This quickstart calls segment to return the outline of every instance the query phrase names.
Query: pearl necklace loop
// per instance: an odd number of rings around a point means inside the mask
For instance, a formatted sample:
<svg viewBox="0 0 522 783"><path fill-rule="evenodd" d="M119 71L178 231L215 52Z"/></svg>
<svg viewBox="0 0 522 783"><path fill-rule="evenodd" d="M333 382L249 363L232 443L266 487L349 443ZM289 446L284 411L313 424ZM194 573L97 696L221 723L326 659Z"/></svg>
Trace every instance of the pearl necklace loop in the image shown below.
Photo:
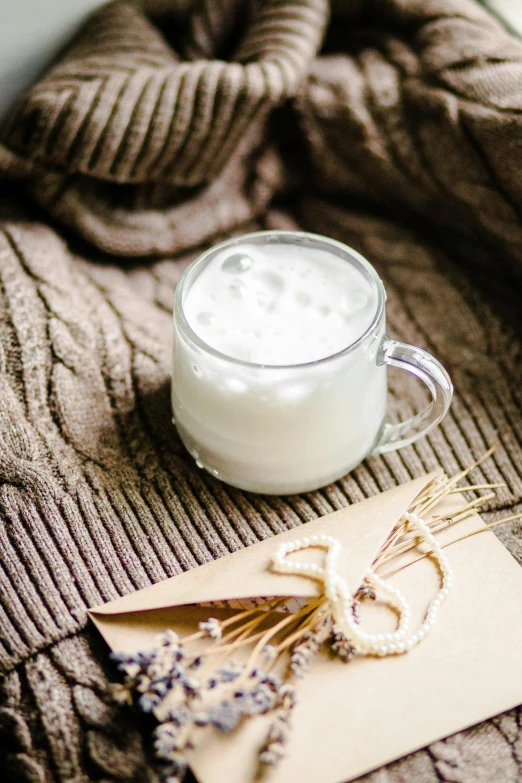
<svg viewBox="0 0 522 783"><path fill-rule="evenodd" d="M282 544L273 557L272 564L274 570L280 573L286 573L316 579L323 583L326 597L331 601L338 601L339 582L341 581L344 588L344 580L336 572L337 559L341 549L340 542L332 536L326 535L312 535L312 536ZM313 563L301 563L287 560L286 555L306 548L314 547L326 549L327 553L325 559L324 567Z"/></svg>
<svg viewBox="0 0 522 783"><path fill-rule="evenodd" d="M362 630L354 615L356 600L345 579L336 570L337 562L341 549L340 542L332 536L318 534L281 544L272 559L272 569L278 573L302 576L320 581L326 598L330 604L334 620L359 654L381 656L406 653L425 638L432 628L441 606L448 596L452 581L451 569L447 557L426 523L416 514L406 512L403 517L409 524L417 528L425 542L429 545L442 577L442 586L428 607L424 621L414 634L407 637L411 616L410 607L402 593L382 579L370 568L365 575L365 582L372 586L384 602L399 615L398 626L394 632L370 634ZM321 548L327 550L323 565L288 560L287 555L308 548Z"/></svg>

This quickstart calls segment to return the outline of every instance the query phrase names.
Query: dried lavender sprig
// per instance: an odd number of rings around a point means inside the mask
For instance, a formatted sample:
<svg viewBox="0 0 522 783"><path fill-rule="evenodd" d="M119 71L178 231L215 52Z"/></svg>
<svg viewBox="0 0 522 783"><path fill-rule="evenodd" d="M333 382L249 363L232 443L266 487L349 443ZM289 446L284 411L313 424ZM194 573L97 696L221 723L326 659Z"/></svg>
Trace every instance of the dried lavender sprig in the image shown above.
<svg viewBox="0 0 522 783"><path fill-rule="evenodd" d="M351 661L355 656L356 650L351 644L349 640L338 626L334 625L332 629L332 633L329 640L331 651L344 662L347 663Z"/></svg>
<svg viewBox="0 0 522 783"><path fill-rule="evenodd" d="M286 684L279 689L278 696L278 708L271 723L264 742L258 754L258 761L261 773L263 772L263 768L276 765L285 755L285 746L287 742L290 728L290 722L291 712L294 708L296 703L295 689L291 686Z"/></svg>

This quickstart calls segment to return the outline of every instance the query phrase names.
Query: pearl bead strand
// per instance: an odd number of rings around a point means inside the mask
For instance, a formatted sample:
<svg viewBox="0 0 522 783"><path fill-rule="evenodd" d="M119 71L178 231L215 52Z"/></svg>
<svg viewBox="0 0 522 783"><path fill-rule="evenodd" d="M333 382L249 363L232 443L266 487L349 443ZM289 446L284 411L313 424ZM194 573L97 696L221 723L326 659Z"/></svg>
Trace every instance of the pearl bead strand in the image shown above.
<svg viewBox="0 0 522 783"><path fill-rule="evenodd" d="M442 579L441 589L429 605L424 621L414 634L407 637L411 616L410 607L401 592L387 583L370 569L365 576L365 581L371 585L399 615L398 628L393 632L370 634L363 631L353 615L353 608L355 601L346 581L336 570L337 561L341 548L339 541L332 536L318 534L281 544L272 560L272 569L278 573L298 575L318 580L323 583L325 596L331 605L333 618L359 654L383 657L408 652L428 635L433 626L441 606L448 596L452 581L451 569L447 558L429 527L418 515L408 512L403 516L406 521L415 526L431 549L440 571ZM324 567L313 563L295 562L287 559L287 555L312 547L326 549Z"/></svg>

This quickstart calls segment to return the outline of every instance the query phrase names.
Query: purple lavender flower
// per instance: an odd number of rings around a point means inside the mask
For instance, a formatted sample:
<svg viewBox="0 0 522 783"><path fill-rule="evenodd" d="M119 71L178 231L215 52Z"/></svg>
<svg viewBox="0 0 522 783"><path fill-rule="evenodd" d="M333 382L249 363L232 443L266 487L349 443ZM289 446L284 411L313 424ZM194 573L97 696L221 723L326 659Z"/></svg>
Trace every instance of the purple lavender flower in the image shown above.
<svg viewBox="0 0 522 783"><path fill-rule="evenodd" d="M171 629L169 629L160 635L158 641L160 646L176 646L180 643L180 638L176 632Z"/></svg>
<svg viewBox="0 0 522 783"><path fill-rule="evenodd" d="M172 723L165 723L158 725L154 732L154 748L157 756L162 759L169 760L173 752L179 750L178 741L179 731L179 727Z"/></svg>
<svg viewBox="0 0 522 783"><path fill-rule="evenodd" d="M149 692L153 693L161 697L165 697L169 689L169 677L165 677L151 683L149 690Z"/></svg>
<svg viewBox="0 0 522 783"><path fill-rule="evenodd" d="M216 670L215 674L219 679L220 682L227 683L232 682L239 677L243 670L243 665L230 661L227 666L220 668Z"/></svg>
<svg viewBox="0 0 522 783"><path fill-rule="evenodd" d="M250 696L251 705L250 710L250 714L264 714L274 707L276 700L276 692L264 683L261 683L251 691Z"/></svg>
<svg viewBox="0 0 522 783"><path fill-rule="evenodd" d="M279 743L272 743L265 748L259 755L259 762L264 765L269 766L273 766L277 764L284 756L284 750Z"/></svg>
<svg viewBox="0 0 522 783"><path fill-rule="evenodd" d="M230 701L225 701L210 709L208 715L208 722L221 732L228 733L235 729L242 715L242 713L238 705Z"/></svg>
<svg viewBox="0 0 522 783"><path fill-rule="evenodd" d="M293 709L297 701L296 692L295 688L291 685L285 684L278 690L278 699L282 709L288 712Z"/></svg>
<svg viewBox="0 0 522 783"><path fill-rule="evenodd" d="M200 687L200 682L198 678L192 677L184 677L180 680L186 694L192 696L199 695Z"/></svg>
<svg viewBox="0 0 522 783"><path fill-rule="evenodd" d="M180 783L187 769L187 763L181 754L177 753L172 753L170 760L170 764L162 770L162 775L161 777L162 783Z"/></svg>
<svg viewBox="0 0 522 783"><path fill-rule="evenodd" d="M154 693L148 692L144 692L140 697L138 701L140 707L143 711L147 713L152 712L160 705L162 700L161 697Z"/></svg>
<svg viewBox="0 0 522 783"><path fill-rule="evenodd" d="M270 673L262 678L261 682L269 686L272 690L277 691L282 686L283 682L280 676Z"/></svg>
<svg viewBox="0 0 522 783"><path fill-rule="evenodd" d="M377 594L375 589L366 579L358 590L356 594L356 599L360 600L366 598L372 600L376 600Z"/></svg>
<svg viewBox="0 0 522 783"><path fill-rule="evenodd" d="M332 634L330 638L330 646L333 653L346 663L350 662L356 654L356 648L351 643L339 626L333 625Z"/></svg>
<svg viewBox="0 0 522 783"><path fill-rule="evenodd" d="M199 623L199 630L206 633L209 637L215 640L218 640L222 638L222 629L221 622L215 618L210 617L205 621Z"/></svg>
<svg viewBox="0 0 522 783"><path fill-rule="evenodd" d="M190 711L185 705L181 704L174 707L170 707L166 712L165 717L166 721L170 722L177 726L183 726L187 725L190 719Z"/></svg>

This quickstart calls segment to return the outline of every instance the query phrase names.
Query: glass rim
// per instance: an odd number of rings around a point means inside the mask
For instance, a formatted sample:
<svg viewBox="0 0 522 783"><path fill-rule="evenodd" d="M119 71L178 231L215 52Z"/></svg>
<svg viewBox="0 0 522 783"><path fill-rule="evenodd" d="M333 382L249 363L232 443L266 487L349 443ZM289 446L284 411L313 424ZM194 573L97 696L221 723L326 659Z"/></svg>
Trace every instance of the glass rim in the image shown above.
<svg viewBox="0 0 522 783"><path fill-rule="evenodd" d="M244 367L271 370L287 370L317 366L345 356L352 352L374 332L383 315L385 300L385 289L382 281L372 264L360 253L351 247L337 240L310 232L274 229L251 232L237 236L214 245L196 258L184 271L176 287L174 298L174 323L187 338L198 347L216 358ZM212 256L226 248L241 244L250 240L270 237L311 239L322 244L327 248L333 247L345 254L351 255L361 264L368 274L377 294L376 308L371 322L361 335L351 343L333 354L312 361L288 364L271 364L249 361L233 357L209 345L197 334L187 321L183 308L183 296L193 276L199 267Z"/></svg>

